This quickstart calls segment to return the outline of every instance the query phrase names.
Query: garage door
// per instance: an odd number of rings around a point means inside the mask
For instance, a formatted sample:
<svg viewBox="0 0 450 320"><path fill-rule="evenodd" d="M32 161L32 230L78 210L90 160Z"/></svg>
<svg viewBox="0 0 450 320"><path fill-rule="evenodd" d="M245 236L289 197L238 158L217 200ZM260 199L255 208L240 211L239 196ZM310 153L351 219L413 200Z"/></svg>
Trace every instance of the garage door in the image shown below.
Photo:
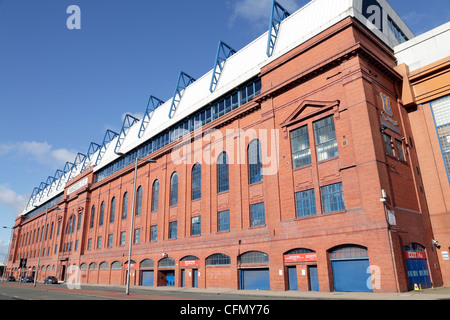
<svg viewBox="0 0 450 320"><path fill-rule="evenodd" d="M370 265L367 253L367 249L363 247L352 245L342 246L337 248L331 252L330 256L332 264L332 269L334 288L335 291L353 292L373 292L372 285L371 287L372 282L370 279Z"/></svg>
<svg viewBox="0 0 450 320"><path fill-rule="evenodd" d="M369 289L367 285L367 281L370 275L367 271L369 267L369 260L343 260L339 261L332 261L333 274L334 286L335 291L354 292L372 292L372 289Z"/></svg>
<svg viewBox="0 0 450 320"><path fill-rule="evenodd" d="M270 286L269 269L246 269L244 270L240 270L240 288L247 290L270 290Z"/></svg>
<svg viewBox="0 0 450 320"><path fill-rule="evenodd" d="M151 271L141 271L141 286L153 286L154 284L154 272L153 270Z"/></svg>

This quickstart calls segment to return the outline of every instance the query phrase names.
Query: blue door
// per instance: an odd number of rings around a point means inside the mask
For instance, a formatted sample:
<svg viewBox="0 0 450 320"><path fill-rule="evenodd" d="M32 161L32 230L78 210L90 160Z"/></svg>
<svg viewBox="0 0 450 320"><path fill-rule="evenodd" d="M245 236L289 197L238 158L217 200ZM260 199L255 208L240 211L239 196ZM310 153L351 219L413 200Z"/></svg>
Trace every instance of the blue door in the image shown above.
<svg viewBox="0 0 450 320"><path fill-rule="evenodd" d="M371 281L369 280L370 272L368 274L369 266L369 259L364 259L358 260L340 260L332 261L332 266L334 286L335 291L352 292L373 292L372 288L368 286L368 281L371 285Z"/></svg>
<svg viewBox="0 0 450 320"><path fill-rule="evenodd" d="M154 275L154 271L141 271L141 286L153 286L154 282L153 284Z"/></svg>
<svg viewBox="0 0 450 320"><path fill-rule="evenodd" d="M431 281L428 269L427 259L407 259L406 262L410 287L411 290L414 290L415 285L420 286L422 289L431 288Z"/></svg>
<svg viewBox="0 0 450 320"><path fill-rule="evenodd" d="M317 266L308 266L309 275L310 281L310 291L319 291L318 273Z"/></svg>
<svg viewBox="0 0 450 320"><path fill-rule="evenodd" d="M183 268L181 271L181 287L185 287L185 271Z"/></svg>
<svg viewBox="0 0 450 320"><path fill-rule="evenodd" d="M174 271L168 271L166 275L166 286L174 286L174 279L175 281Z"/></svg>
<svg viewBox="0 0 450 320"><path fill-rule="evenodd" d="M297 271L295 266L291 267L289 267L287 268L288 272L288 280L289 290L293 290L294 291L298 290L297 277Z"/></svg>
<svg viewBox="0 0 450 320"><path fill-rule="evenodd" d="M198 271L199 270L195 269L193 271L193 286L194 288L198 288Z"/></svg>
<svg viewBox="0 0 450 320"><path fill-rule="evenodd" d="M244 270L240 270L240 289L251 290L270 290L270 284L269 269L246 269Z"/></svg>

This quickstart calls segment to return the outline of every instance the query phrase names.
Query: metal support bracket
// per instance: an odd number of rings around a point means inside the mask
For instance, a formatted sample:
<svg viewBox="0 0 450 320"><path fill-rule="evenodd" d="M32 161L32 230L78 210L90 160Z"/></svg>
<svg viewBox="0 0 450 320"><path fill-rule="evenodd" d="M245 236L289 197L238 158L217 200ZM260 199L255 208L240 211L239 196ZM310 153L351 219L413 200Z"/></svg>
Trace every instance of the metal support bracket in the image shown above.
<svg viewBox="0 0 450 320"><path fill-rule="evenodd" d="M117 133L113 131L108 129L105 134L105 135L101 148L99 149L99 153L96 160L95 165L96 166L98 165L106 151L108 144L119 135Z"/></svg>
<svg viewBox="0 0 450 320"><path fill-rule="evenodd" d="M270 23L269 28L269 33L267 49L267 57L271 57L274 51L276 43L281 22L285 19L290 15L287 10L282 7L278 2L274 0L272 7Z"/></svg>
<svg viewBox="0 0 450 320"><path fill-rule="evenodd" d="M169 113L169 118L173 117L176 111L184 93L185 89L191 84L196 81L196 80L185 73L181 71L178 79L177 84L172 102Z"/></svg>
<svg viewBox="0 0 450 320"><path fill-rule="evenodd" d="M161 100L153 96L150 96L149 101L148 100L146 111L142 121L138 136L140 138L142 137L149 124L154 111L159 107L165 103Z"/></svg>
<svg viewBox="0 0 450 320"><path fill-rule="evenodd" d="M236 53L236 51L228 45L222 41L220 41L218 47L212 79L210 87L210 93L214 92L217 86L224 67L225 65L226 60L234 54Z"/></svg>
<svg viewBox="0 0 450 320"><path fill-rule="evenodd" d="M139 119L127 114L125 117L121 131L115 147L115 153L117 154L119 151L127 135L130 128L137 122L139 122Z"/></svg>

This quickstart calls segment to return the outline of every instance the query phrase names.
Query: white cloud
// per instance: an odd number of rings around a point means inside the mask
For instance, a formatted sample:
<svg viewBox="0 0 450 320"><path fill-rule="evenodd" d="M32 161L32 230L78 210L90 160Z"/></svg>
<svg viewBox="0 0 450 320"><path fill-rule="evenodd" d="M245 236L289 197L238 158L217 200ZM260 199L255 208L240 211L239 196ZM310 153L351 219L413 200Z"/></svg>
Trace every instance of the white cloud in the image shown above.
<svg viewBox="0 0 450 320"><path fill-rule="evenodd" d="M0 156L11 155L20 159L25 159L29 161L34 161L40 164L48 165L52 167L61 167L68 161L72 162L75 158L77 151L63 148L57 149L53 149L52 145L51 145L46 142L40 142L32 141L30 142L20 142L4 144L0 144Z"/></svg>
<svg viewBox="0 0 450 320"><path fill-rule="evenodd" d="M1 186L0 184L0 204L4 205L13 209L16 214L20 214L24 208L27 203L29 196L27 195L22 195L18 194L14 191L6 184L2 184Z"/></svg>
<svg viewBox="0 0 450 320"><path fill-rule="evenodd" d="M233 12L230 18L229 23L232 27L237 19L243 19L248 21L252 26L256 30L260 31L268 29L271 11L273 0L241 0L237 1L233 1L231 4ZM283 0L277 2L289 12L292 13L299 9L298 0Z"/></svg>

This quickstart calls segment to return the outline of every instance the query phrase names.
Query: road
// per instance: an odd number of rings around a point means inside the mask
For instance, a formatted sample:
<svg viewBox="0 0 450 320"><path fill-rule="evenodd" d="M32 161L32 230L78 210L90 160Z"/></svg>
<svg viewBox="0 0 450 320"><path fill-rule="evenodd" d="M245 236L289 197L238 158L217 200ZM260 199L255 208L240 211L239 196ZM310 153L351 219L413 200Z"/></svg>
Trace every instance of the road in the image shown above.
<svg viewBox="0 0 450 320"><path fill-rule="evenodd" d="M253 296L247 296L228 294L215 294L191 292L155 290L156 291L131 288L130 295L126 295L124 289L119 287L96 287L84 286L80 289L68 289L66 285L61 284L55 285L50 285L38 284L35 288L33 284L23 283L4 283L0 285L0 300L173 300L267 300L286 300L285 298Z"/></svg>

